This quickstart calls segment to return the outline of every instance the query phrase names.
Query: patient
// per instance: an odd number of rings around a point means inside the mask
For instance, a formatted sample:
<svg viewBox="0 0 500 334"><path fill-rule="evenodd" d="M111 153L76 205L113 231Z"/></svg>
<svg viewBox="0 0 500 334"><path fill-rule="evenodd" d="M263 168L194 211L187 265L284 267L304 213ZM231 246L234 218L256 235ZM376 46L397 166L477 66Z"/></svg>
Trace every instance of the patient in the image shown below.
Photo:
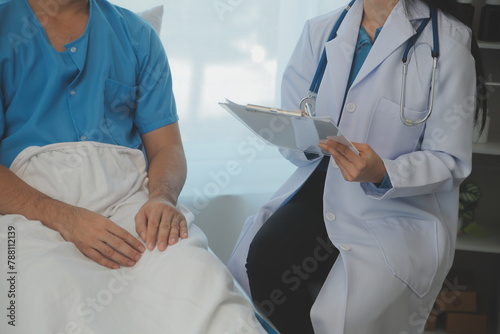
<svg viewBox="0 0 500 334"><path fill-rule="evenodd" d="M74 243L83 254L106 267L134 266L144 250L143 244L129 233L101 215L50 198L30 187L6 169L20 152L30 146L41 146L63 142L92 141L138 148L143 144L148 158L149 199L136 216L136 230L151 251L156 245L161 250L187 236L186 221L175 205L186 175L186 165L178 128L170 74L166 57L160 42L152 29L139 19L102 1L76 0L68 1L23 0L7 2L0 7L0 30L8 35L1 42L1 67L0 162L6 167L0 167L0 214L20 214L32 220L39 220L46 226L59 232L66 240ZM89 19L91 6L97 7Z"/></svg>
<svg viewBox="0 0 500 334"><path fill-rule="evenodd" d="M13 272L17 290L5 305L14 305L8 323L2 320L0 327L21 333L157 333L213 333L261 332L246 301L234 290L231 277L221 263L207 251L205 235L191 223L193 218L189 211L177 206L177 199L186 178L186 163L179 131L170 70L164 50L154 28L134 14L102 0L0 0L0 216L0 238L3 247L9 240L9 268L4 249L0 250L3 273Z"/></svg>

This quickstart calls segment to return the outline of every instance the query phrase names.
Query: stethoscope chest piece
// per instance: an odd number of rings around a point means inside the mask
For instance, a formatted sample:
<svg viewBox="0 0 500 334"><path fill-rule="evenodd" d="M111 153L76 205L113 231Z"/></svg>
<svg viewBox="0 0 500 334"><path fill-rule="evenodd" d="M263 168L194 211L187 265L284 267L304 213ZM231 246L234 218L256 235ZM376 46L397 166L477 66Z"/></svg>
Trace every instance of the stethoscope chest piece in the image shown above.
<svg viewBox="0 0 500 334"><path fill-rule="evenodd" d="M314 116L315 114L316 100L316 94L309 94L307 97L303 98L300 102L300 110L302 110L305 115L310 116Z"/></svg>
<svg viewBox="0 0 500 334"><path fill-rule="evenodd" d="M403 67L401 90L400 111L400 117L403 124L407 126L417 126L425 123L432 113L434 104L434 91L439 53L439 43L438 26L437 9L430 5L430 17L424 19L417 28L416 32L409 40L403 53L402 59ZM432 73L430 85L430 94L428 104L428 111L424 118L414 120L406 118L404 109L406 94L406 83L408 67L409 55L410 50L414 47L417 40L430 20L432 23L433 45L431 49L431 54L433 61ZM304 115L314 116L316 107L316 97L327 65L326 48L322 54L307 96L300 101L300 108ZM354 4L355 0L351 0L342 13L333 27L328 39L329 42L336 37L339 28L348 11Z"/></svg>

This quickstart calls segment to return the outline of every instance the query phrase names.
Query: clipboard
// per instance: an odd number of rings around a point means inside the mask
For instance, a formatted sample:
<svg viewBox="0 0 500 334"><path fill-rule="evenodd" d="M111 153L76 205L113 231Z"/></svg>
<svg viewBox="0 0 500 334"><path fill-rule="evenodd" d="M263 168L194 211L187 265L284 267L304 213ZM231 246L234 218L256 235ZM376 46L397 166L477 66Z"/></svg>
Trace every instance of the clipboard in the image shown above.
<svg viewBox="0 0 500 334"><path fill-rule="evenodd" d="M236 118L244 124L261 139L268 144L280 147L321 155L330 155L327 151L322 150L318 145L320 141L328 139L336 141L349 147L354 153L359 154L358 150L354 146L341 132L331 119L327 117L312 117L305 115L300 111L292 111L255 105L241 105L226 99L226 103L218 103L225 109Z"/></svg>

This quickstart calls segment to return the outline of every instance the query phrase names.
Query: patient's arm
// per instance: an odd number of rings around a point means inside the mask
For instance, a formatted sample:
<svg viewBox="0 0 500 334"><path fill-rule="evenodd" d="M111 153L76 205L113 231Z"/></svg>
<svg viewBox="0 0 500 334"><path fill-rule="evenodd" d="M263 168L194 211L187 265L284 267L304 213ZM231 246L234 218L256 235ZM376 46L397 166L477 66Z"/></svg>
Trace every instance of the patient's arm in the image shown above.
<svg viewBox="0 0 500 334"><path fill-rule="evenodd" d="M85 209L73 206L50 198L27 184L5 167L0 164L0 214L19 214L31 220L38 220L48 227L59 232L65 240L73 242L82 253L96 262L109 268L116 269L121 265L126 266L133 266L140 257L141 253L145 250L141 242L134 237L128 232L103 216Z"/></svg>
<svg viewBox="0 0 500 334"><path fill-rule="evenodd" d="M187 238L187 226L185 218L176 208L177 200L185 181L186 175L186 162L179 131L178 124L174 123L142 135L142 137L149 163L148 177L150 198L138 212L135 219L137 232L146 243L150 251L157 245L159 250L164 251L168 245L175 244L179 238Z"/></svg>

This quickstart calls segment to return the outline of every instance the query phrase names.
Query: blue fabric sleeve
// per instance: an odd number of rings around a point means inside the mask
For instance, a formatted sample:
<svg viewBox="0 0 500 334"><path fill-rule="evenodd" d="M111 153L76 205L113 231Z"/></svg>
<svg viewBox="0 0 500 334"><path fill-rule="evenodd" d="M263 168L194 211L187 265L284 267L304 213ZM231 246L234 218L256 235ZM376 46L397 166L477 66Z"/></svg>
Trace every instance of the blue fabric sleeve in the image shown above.
<svg viewBox="0 0 500 334"><path fill-rule="evenodd" d="M383 180L380 184L370 183L360 183L361 187L365 193L367 195L378 199L379 198L383 196L389 191L393 188L392 183L388 174L389 173L386 173Z"/></svg>
<svg viewBox="0 0 500 334"><path fill-rule="evenodd" d="M5 125L5 111L3 106L4 100L1 90L0 91L0 142L2 141L4 133Z"/></svg>
<svg viewBox="0 0 500 334"><path fill-rule="evenodd" d="M383 180L381 184L377 186L377 188L382 190L385 189L391 189L393 187L391 182L388 173L386 173Z"/></svg>
<svg viewBox="0 0 500 334"><path fill-rule="evenodd" d="M151 27L145 27L142 33L139 52L140 70L137 85L138 89L137 96L137 108L134 122L141 135L152 131L169 124L176 122L178 119L174 97L172 89L172 78L166 54L162 44L156 32Z"/></svg>

